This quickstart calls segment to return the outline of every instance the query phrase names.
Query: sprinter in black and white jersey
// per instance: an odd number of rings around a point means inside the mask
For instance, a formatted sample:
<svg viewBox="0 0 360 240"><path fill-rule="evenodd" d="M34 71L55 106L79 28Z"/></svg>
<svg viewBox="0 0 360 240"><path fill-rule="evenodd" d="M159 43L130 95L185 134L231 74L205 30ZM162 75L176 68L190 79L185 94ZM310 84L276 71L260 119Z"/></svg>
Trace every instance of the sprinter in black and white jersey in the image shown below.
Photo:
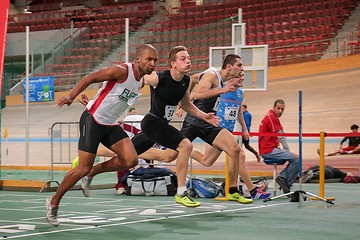
<svg viewBox="0 0 360 240"><path fill-rule="evenodd" d="M252 203L252 199L248 199L241 196L237 186L238 172L245 181L251 181L245 165L245 158L242 150L235 140L233 136L227 129L210 125L193 115L187 114L180 132L191 141L198 137L208 143L203 154L198 151L193 151L191 156L205 166L211 166L218 158L223 150L227 153L229 161L229 180L230 184L228 200L235 201L244 204ZM234 83L232 79L240 77L243 70L243 66L241 57L235 54L229 54L225 57L221 69L211 67L202 73L199 78L199 82L193 93L194 105L204 112L213 113L217 112L217 107L220 100L220 95L231 91L235 91Z"/></svg>

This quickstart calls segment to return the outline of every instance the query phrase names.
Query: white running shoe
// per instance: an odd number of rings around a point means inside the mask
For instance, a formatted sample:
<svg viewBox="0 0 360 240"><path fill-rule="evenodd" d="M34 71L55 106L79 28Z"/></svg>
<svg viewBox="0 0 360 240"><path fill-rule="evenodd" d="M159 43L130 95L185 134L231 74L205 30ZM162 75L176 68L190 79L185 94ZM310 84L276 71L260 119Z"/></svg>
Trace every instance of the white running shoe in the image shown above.
<svg viewBox="0 0 360 240"><path fill-rule="evenodd" d="M59 222L57 218L58 208L59 207L51 207L51 201L52 197L48 197L46 200L46 217L48 222L52 225L56 227L59 226Z"/></svg>
<svg viewBox="0 0 360 240"><path fill-rule="evenodd" d="M84 176L82 179L81 189L82 189L83 194L85 197L89 197L90 195L90 186L92 179L92 178L87 177L89 176Z"/></svg>

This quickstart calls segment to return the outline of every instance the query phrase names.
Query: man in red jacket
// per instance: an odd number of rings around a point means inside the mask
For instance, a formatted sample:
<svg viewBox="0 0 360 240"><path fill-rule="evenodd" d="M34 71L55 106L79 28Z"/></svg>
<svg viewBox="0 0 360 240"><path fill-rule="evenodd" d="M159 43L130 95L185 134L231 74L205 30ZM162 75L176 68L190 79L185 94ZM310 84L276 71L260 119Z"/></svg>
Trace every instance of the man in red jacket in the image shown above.
<svg viewBox="0 0 360 240"><path fill-rule="evenodd" d="M275 101L273 108L266 114L266 115L261 122L259 129L259 152L265 163L268 161L274 162L283 165L286 161L289 162L285 169L281 171L279 175L276 179L276 181L280 186L284 193L288 193L298 174L298 157L295 153L291 153L285 137L281 136L266 136L261 134L268 133L283 133L284 131L279 119L282 115L284 111L285 107L285 103L281 98ZM279 147L281 142L282 148Z"/></svg>

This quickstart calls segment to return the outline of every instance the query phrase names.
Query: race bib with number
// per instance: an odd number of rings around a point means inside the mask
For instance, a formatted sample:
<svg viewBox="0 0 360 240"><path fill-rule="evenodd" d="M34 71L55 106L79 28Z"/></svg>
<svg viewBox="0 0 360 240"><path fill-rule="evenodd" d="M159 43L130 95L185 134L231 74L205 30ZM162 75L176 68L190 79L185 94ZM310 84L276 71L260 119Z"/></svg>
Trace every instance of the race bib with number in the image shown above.
<svg viewBox="0 0 360 240"><path fill-rule="evenodd" d="M225 112L224 116L225 120L236 120L237 115L238 111L239 108L237 107L225 107Z"/></svg>
<svg viewBox="0 0 360 240"><path fill-rule="evenodd" d="M172 117L177 108L177 105L175 106L166 105L165 108L165 116L164 116L167 121L171 121L172 119Z"/></svg>
<svg viewBox="0 0 360 240"><path fill-rule="evenodd" d="M217 99L214 105L213 110L214 111L216 112L218 109L218 108L220 101L220 97L217 97Z"/></svg>

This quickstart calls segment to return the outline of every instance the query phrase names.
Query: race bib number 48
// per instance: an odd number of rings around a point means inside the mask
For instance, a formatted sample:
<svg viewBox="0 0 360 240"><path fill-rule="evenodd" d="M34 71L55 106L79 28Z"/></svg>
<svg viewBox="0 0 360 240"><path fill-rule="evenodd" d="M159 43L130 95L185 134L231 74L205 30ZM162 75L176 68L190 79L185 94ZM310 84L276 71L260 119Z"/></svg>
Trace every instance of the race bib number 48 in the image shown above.
<svg viewBox="0 0 360 240"><path fill-rule="evenodd" d="M239 108L237 107L225 107L225 120L236 120L238 111Z"/></svg>

